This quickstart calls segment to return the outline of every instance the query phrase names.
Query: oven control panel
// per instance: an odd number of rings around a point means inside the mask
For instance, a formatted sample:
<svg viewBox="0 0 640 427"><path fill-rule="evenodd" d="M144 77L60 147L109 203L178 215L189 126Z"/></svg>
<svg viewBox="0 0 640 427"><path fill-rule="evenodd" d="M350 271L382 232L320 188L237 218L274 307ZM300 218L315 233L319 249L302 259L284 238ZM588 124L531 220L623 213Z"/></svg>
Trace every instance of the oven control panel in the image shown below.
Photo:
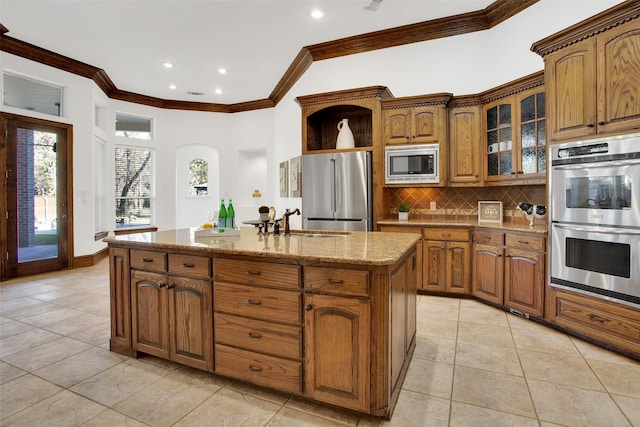
<svg viewBox="0 0 640 427"><path fill-rule="evenodd" d="M609 149L609 143L599 143L601 144L590 145L576 146L572 147L562 148L558 150L558 158L569 158L588 155L608 153Z"/></svg>

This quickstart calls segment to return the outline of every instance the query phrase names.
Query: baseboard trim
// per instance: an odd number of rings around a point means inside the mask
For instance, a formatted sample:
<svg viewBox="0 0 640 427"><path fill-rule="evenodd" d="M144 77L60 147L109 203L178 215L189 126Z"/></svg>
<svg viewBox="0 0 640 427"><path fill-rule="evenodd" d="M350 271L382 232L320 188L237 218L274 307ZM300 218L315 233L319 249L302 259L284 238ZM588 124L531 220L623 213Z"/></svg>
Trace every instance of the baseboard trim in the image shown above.
<svg viewBox="0 0 640 427"><path fill-rule="evenodd" d="M73 269L93 266L102 260L108 257L108 247L106 247L94 254L76 257L74 257L72 269Z"/></svg>

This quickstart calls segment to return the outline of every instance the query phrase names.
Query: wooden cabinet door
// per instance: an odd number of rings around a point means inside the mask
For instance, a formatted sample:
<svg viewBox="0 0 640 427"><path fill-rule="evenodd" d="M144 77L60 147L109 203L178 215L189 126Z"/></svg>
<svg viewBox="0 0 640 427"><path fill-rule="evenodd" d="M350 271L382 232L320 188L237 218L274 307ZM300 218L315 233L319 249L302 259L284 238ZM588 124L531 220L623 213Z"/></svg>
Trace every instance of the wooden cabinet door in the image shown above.
<svg viewBox="0 0 640 427"><path fill-rule="evenodd" d="M515 118L514 97L511 96L485 105L483 108L484 122L484 147L483 151L484 165L484 171L483 178L487 181L496 181L511 180L515 178L516 172L516 159L514 153L516 138L514 126L515 126Z"/></svg>
<svg viewBox="0 0 640 427"><path fill-rule="evenodd" d="M440 115L439 107L433 107L416 107L411 110L410 132L409 136L412 143L420 144L429 143L434 143L439 142L440 122L439 123Z"/></svg>
<svg viewBox="0 0 640 427"><path fill-rule="evenodd" d="M447 242L446 258L447 256L446 264L447 268L446 273L447 280L446 288L448 292L457 293L468 294L470 290L471 269L470 254L470 242Z"/></svg>
<svg viewBox="0 0 640 427"><path fill-rule="evenodd" d="M552 53L545 57L545 85L547 89L547 120L549 128L549 134L552 141L591 135L596 133L596 38L589 38Z"/></svg>
<svg viewBox="0 0 640 427"><path fill-rule="evenodd" d="M384 140L385 144L406 144L410 142L410 133L411 109L395 109L391 110L383 110L384 130Z"/></svg>
<svg viewBox="0 0 640 427"><path fill-rule="evenodd" d="M517 249L507 248L506 251L505 278L504 285L505 291L504 300L504 304L511 308L514 308L529 314L542 317L544 303L543 299L544 295L545 259L544 253Z"/></svg>
<svg viewBox="0 0 640 427"><path fill-rule="evenodd" d="M446 291L446 271L447 265L446 242L442 241L423 241L423 266L424 270L423 279L423 290L440 291Z"/></svg>
<svg viewBox="0 0 640 427"><path fill-rule="evenodd" d="M110 271L111 327L110 349L114 351L123 352L128 352L132 351L131 299L129 260L129 250L121 248L111 248L109 262Z"/></svg>
<svg viewBox="0 0 640 427"><path fill-rule="evenodd" d="M503 299L504 249L499 247L481 244L474 245L474 263L473 286L473 295L481 299L499 304L503 304Z"/></svg>
<svg viewBox="0 0 640 427"><path fill-rule="evenodd" d="M450 166L449 183L454 184L462 184L466 185L479 184L481 181L481 161L480 157L481 135L481 110L480 106L454 108L450 114L450 136L449 140L450 160Z"/></svg>
<svg viewBox="0 0 640 427"><path fill-rule="evenodd" d="M598 133L609 132L618 132L629 129L640 129L640 30L638 22L635 20L606 31L597 36L598 50L597 86L598 90Z"/></svg>
<svg viewBox="0 0 640 427"><path fill-rule="evenodd" d="M209 371L213 371L213 336L212 283L208 280L189 279L171 276L169 280L169 313L171 325L170 342L170 356L172 360L182 364Z"/></svg>
<svg viewBox="0 0 640 427"><path fill-rule="evenodd" d="M133 335L133 345L135 350L167 359L169 358L169 329L167 297L167 276L162 274L132 270L131 277L131 284L132 290L131 294Z"/></svg>
<svg viewBox="0 0 640 427"><path fill-rule="evenodd" d="M517 143L516 156L516 173L517 179L529 179L536 178L544 181L546 177L546 165L547 161L546 150L546 124L545 91L543 86L516 94L516 138Z"/></svg>
<svg viewBox="0 0 640 427"><path fill-rule="evenodd" d="M369 301L363 299L322 295L305 294L305 362L305 395L320 401L365 412L370 410L370 308Z"/></svg>

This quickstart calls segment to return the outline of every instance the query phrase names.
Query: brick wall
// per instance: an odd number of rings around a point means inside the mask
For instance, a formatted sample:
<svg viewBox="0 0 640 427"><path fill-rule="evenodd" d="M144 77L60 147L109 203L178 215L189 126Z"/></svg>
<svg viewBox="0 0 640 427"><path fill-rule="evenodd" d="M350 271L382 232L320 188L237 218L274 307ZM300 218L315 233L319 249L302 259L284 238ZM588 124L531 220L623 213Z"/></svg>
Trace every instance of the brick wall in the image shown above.
<svg viewBox="0 0 640 427"><path fill-rule="evenodd" d="M24 247L33 246L35 239L35 229L34 225L35 221L34 196L34 132L30 130L18 129L17 136L18 142L17 146L18 150L17 168L18 178L18 247Z"/></svg>

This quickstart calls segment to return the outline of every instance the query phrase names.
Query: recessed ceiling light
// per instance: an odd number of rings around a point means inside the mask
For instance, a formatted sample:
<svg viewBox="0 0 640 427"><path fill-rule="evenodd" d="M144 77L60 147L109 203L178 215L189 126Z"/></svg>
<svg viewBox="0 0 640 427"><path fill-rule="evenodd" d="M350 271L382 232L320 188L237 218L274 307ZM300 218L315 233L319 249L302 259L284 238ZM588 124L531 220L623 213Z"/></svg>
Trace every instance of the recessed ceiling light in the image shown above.
<svg viewBox="0 0 640 427"><path fill-rule="evenodd" d="M214 90L215 93L219 95L220 94L222 94L222 90L219 88L218 88Z"/></svg>
<svg viewBox="0 0 640 427"><path fill-rule="evenodd" d="M220 73L218 74L226 74L227 70L224 68L219 68L218 72Z"/></svg>
<svg viewBox="0 0 640 427"><path fill-rule="evenodd" d="M177 88L175 84L174 86L173 84L168 87L172 90L175 90Z"/></svg>
<svg viewBox="0 0 640 427"><path fill-rule="evenodd" d="M311 12L311 16L316 19L319 19L323 17L324 15L324 14L321 10L317 9L315 9Z"/></svg>
<svg viewBox="0 0 640 427"><path fill-rule="evenodd" d="M165 68L172 68L173 66L173 64L169 62L164 62L163 65Z"/></svg>

